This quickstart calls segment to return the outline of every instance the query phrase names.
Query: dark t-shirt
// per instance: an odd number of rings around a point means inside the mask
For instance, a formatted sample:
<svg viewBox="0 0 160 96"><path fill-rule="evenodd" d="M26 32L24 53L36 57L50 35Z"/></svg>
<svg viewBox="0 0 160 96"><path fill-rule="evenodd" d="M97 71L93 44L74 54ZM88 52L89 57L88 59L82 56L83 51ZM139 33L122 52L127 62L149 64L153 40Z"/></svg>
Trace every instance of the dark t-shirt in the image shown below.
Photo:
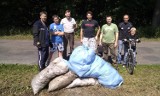
<svg viewBox="0 0 160 96"><path fill-rule="evenodd" d="M135 42L134 40L131 44L131 48L133 49L134 52L136 49L136 40L138 39L139 39L138 35L134 34L136 35L133 35L129 34L125 39L129 40L130 39L135 40ZM127 42L125 43L124 43L127 49L129 49L129 43Z"/></svg>
<svg viewBox="0 0 160 96"><path fill-rule="evenodd" d="M125 38L129 35L129 30L133 27L132 23L128 22L128 23L121 22L118 27L119 27L119 40L123 40Z"/></svg>
<svg viewBox="0 0 160 96"><path fill-rule="evenodd" d="M83 36L84 34L84 37L90 38L95 37L95 28L99 26L98 22L95 20L84 20L82 23L81 28L82 28L84 32Z"/></svg>

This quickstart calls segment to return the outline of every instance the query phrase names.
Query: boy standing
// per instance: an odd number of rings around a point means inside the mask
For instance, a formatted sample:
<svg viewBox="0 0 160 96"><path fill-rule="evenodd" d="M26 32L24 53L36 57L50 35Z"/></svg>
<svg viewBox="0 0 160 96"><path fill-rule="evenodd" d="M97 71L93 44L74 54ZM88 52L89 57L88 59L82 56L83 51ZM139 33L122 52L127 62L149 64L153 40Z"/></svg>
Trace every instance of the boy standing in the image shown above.
<svg viewBox="0 0 160 96"><path fill-rule="evenodd" d="M136 43L138 42L139 44L140 40L136 34L136 28L134 27L132 27L130 31L130 33L124 40L125 43L124 44L126 48L125 52L126 50L126 53L124 55L124 61L123 68L126 64L126 60L128 52L127 51L129 48L129 43L125 41L130 40L132 41L131 44L131 48L133 49L134 59L134 65L136 62L135 63L136 59Z"/></svg>
<svg viewBox="0 0 160 96"><path fill-rule="evenodd" d="M59 23L59 19L60 19L57 15L53 15L55 16L52 16L52 18L54 22L55 23L50 24L50 33L52 37L51 36L52 45L53 43L53 48L50 49L50 53L48 61L48 64L52 58L53 53L58 50L58 57L59 57L63 58L62 54L63 55L64 48L63 43L63 38L64 32L63 25Z"/></svg>

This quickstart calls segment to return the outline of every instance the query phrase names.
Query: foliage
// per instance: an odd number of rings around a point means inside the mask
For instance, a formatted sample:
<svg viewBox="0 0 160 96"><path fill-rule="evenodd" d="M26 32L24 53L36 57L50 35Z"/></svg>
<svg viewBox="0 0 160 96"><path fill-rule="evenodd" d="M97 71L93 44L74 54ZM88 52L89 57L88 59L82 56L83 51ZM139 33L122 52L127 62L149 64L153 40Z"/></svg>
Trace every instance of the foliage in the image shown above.
<svg viewBox="0 0 160 96"><path fill-rule="evenodd" d="M121 22L124 14L129 14L130 16L130 20L133 24L135 27L143 29L142 27L147 26L151 26L152 24L152 20L154 13L156 2L158 0L53 0L5 0L1 0L0 5L0 12L2 13L0 16L0 22L1 20L0 27L0 34L1 36L23 34L29 34L32 32L26 32L26 29L31 29L32 26L35 21L39 19L39 12L42 11L47 11L48 13L48 25L52 22L51 18L53 14L58 14L63 19L64 15L66 9L70 9L72 11L72 15L76 20L77 22L81 22L81 20L86 19L86 12L89 10L93 11L94 20L95 19L100 23L98 24L103 25L105 22L105 16L110 14L113 18L113 22L117 24ZM147 32L143 32L143 35L141 34L144 37L150 36L151 37L159 37L157 30L153 30L152 33L157 33L155 34L150 34ZM75 33L78 34L80 33Z"/></svg>
<svg viewBox="0 0 160 96"><path fill-rule="evenodd" d="M141 37L152 38L156 38L160 37L160 27L153 27L150 26L146 27L139 27L138 30L138 35Z"/></svg>

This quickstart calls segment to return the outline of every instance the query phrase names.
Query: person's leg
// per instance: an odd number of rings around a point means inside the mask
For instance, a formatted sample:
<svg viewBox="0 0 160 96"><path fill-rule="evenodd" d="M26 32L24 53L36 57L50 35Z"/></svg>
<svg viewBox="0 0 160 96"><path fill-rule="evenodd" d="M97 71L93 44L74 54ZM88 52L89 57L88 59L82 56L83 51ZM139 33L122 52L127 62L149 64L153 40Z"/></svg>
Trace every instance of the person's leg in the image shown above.
<svg viewBox="0 0 160 96"><path fill-rule="evenodd" d="M106 61L108 61L108 47L106 43L102 43L103 53L103 59Z"/></svg>
<svg viewBox="0 0 160 96"><path fill-rule="evenodd" d="M128 47L127 47L127 44L123 44L124 47L124 57L126 52L128 52ZM124 58L123 58L124 59ZM123 60L124 61L124 60Z"/></svg>
<svg viewBox="0 0 160 96"><path fill-rule="evenodd" d="M117 63L120 64L121 64L122 58L122 52L123 44L122 40L118 40L118 50Z"/></svg>
<svg viewBox="0 0 160 96"><path fill-rule="evenodd" d="M124 55L123 62L124 60L123 65L127 65L126 64L127 61L125 60L127 60L128 50L127 44L123 44L124 48ZM123 67L124 67L125 66L123 66Z"/></svg>
<svg viewBox="0 0 160 96"><path fill-rule="evenodd" d="M84 37L82 41L82 45L88 47L89 47L89 39Z"/></svg>
<svg viewBox="0 0 160 96"><path fill-rule="evenodd" d="M49 47L45 47L44 52L44 62L46 63L47 60L49 56ZM46 67L46 66L45 65L45 67Z"/></svg>
<svg viewBox="0 0 160 96"><path fill-rule="evenodd" d="M38 48L38 67L40 72L42 69L42 65L41 67L42 63L42 48Z"/></svg>
<svg viewBox="0 0 160 96"><path fill-rule="evenodd" d="M133 56L134 62L133 62L135 66L136 64L136 51L133 51Z"/></svg>
<svg viewBox="0 0 160 96"><path fill-rule="evenodd" d="M125 52L124 57L123 68L127 63L127 58L128 52Z"/></svg>
<svg viewBox="0 0 160 96"><path fill-rule="evenodd" d="M53 52L49 52L49 56L46 62L45 66L48 66L50 63L52 58Z"/></svg>
<svg viewBox="0 0 160 96"><path fill-rule="evenodd" d="M64 49L63 43L59 43L58 46L58 57L64 58L63 57L63 55L62 57Z"/></svg>
<svg viewBox="0 0 160 96"><path fill-rule="evenodd" d="M46 62L46 66L48 66L52 59L52 57L53 53L57 50L57 44L53 43L52 42L53 48L50 48L49 56Z"/></svg>
<svg viewBox="0 0 160 96"><path fill-rule="evenodd" d="M70 33L69 36L69 44L70 48L70 52L71 54L74 48L74 33Z"/></svg>
<svg viewBox="0 0 160 96"><path fill-rule="evenodd" d="M38 60L39 70L42 71L45 67L45 63L48 57L47 54L48 53L47 50L48 52L47 48L43 47L44 48L39 48L38 51L38 56L39 54Z"/></svg>
<svg viewBox="0 0 160 96"><path fill-rule="evenodd" d="M115 64L117 63L116 60L117 62L116 56L117 58L116 53L116 51L113 43L111 44L109 44L110 53L111 53L112 62Z"/></svg>
<svg viewBox="0 0 160 96"><path fill-rule="evenodd" d="M92 48L96 53L97 48L96 39L94 38L90 38L89 41L89 47Z"/></svg>
<svg viewBox="0 0 160 96"><path fill-rule="evenodd" d="M63 39L64 45L64 47L63 58L65 58L66 60L67 56L67 52L68 40L68 34L66 33L64 33Z"/></svg>

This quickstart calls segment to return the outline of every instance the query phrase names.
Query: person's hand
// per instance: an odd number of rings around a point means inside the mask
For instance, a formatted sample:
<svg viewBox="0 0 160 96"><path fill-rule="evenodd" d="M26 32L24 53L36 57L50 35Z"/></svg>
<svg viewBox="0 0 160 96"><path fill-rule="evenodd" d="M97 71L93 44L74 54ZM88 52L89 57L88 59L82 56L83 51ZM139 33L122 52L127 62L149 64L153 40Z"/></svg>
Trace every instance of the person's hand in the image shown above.
<svg viewBox="0 0 160 96"><path fill-rule="evenodd" d="M40 42L37 42L37 46L36 44L37 48L41 48L41 46Z"/></svg>
<svg viewBox="0 0 160 96"><path fill-rule="evenodd" d="M50 41L49 44L50 48L53 48L53 45Z"/></svg>
<svg viewBox="0 0 160 96"><path fill-rule="evenodd" d="M117 42L115 42L114 45L115 49L117 46Z"/></svg>
<svg viewBox="0 0 160 96"><path fill-rule="evenodd" d="M58 32L54 32L54 35L58 35L60 33Z"/></svg>
<svg viewBox="0 0 160 96"><path fill-rule="evenodd" d="M83 41L81 38L80 40L81 44Z"/></svg>
<svg viewBox="0 0 160 96"><path fill-rule="evenodd" d="M95 39L98 40L98 36L95 36Z"/></svg>
<svg viewBox="0 0 160 96"><path fill-rule="evenodd" d="M125 43L127 40L128 39L124 39Z"/></svg>
<svg viewBox="0 0 160 96"><path fill-rule="evenodd" d="M140 39L136 39L136 42L139 43L140 43Z"/></svg>
<svg viewBox="0 0 160 96"><path fill-rule="evenodd" d="M140 39L136 39L136 42L140 41L138 40Z"/></svg>
<svg viewBox="0 0 160 96"><path fill-rule="evenodd" d="M100 47L102 44L100 41L99 43Z"/></svg>

